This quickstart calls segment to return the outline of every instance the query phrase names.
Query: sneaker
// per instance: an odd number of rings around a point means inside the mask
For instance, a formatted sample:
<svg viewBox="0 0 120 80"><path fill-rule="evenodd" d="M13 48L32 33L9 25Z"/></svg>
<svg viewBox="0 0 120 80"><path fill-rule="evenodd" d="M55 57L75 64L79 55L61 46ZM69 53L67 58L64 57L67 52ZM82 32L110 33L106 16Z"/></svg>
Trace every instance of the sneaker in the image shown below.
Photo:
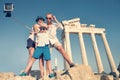
<svg viewBox="0 0 120 80"><path fill-rule="evenodd" d="M49 74L49 78L52 78L56 76L53 72L52 74Z"/></svg>
<svg viewBox="0 0 120 80"><path fill-rule="evenodd" d="M75 64L73 62L71 65L70 63L70 68L75 67Z"/></svg>
<svg viewBox="0 0 120 80"><path fill-rule="evenodd" d="M23 72L18 76L27 76L27 73Z"/></svg>

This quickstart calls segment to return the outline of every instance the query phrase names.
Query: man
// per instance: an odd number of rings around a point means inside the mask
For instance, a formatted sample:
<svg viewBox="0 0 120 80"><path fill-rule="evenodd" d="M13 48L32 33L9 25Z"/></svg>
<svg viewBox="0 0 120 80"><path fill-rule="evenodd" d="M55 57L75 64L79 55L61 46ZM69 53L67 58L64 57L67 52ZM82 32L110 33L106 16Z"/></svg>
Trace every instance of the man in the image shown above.
<svg viewBox="0 0 120 80"><path fill-rule="evenodd" d="M58 39L56 33L57 35L57 29L59 28L63 29L63 27L61 23L57 20L55 16L54 16L50 13L49 12L46 16L47 23L48 27L49 33L50 42L51 46L55 47L62 55L66 61L67 61L70 66L70 67L74 67L74 65L70 59L70 58L63 48L61 44ZM54 24L53 22L54 20Z"/></svg>

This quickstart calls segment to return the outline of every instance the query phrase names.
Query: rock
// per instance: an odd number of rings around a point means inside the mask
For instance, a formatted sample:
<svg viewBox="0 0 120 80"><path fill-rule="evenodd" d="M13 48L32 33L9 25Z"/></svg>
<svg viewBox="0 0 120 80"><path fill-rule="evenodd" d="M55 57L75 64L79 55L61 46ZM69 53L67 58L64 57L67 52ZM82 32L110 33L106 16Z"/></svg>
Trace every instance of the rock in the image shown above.
<svg viewBox="0 0 120 80"><path fill-rule="evenodd" d="M95 77L93 72L89 66L83 65L78 65L78 66L71 68L68 70L68 75L70 76L71 80L96 80L96 77Z"/></svg>
<svg viewBox="0 0 120 80"><path fill-rule="evenodd" d="M17 76L13 73L9 72L7 73L0 73L0 80L37 80L33 77L29 76L21 76L23 77L19 76Z"/></svg>
<svg viewBox="0 0 120 80"><path fill-rule="evenodd" d="M15 76L14 73L10 72L6 73L0 73L0 80L6 80L10 78Z"/></svg>
<svg viewBox="0 0 120 80"><path fill-rule="evenodd" d="M97 79L98 80L114 80L114 79L112 75L101 74L97 74L99 75L95 75Z"/></svg>
<svg viewBox="0 0 120 80"><path fill-rule="evenodd" d="M33 77L29 76L21 76L23 77L19 76L15 76L14 78L11 78L11 80L37 80Z"/></svg>
<svg viewBox="0 0 120 80"><path fill-rule="evenodd" d="M69 70L64 71L60 70L62 71L55 71L56 75L56 77L52 78L45 77L43 80L114 80L112 75L110 75L104 74L106 75L101 74L95 75L91 68L89 67L91 66L81 65L77 65L77 66L67 69ZM35 77L27 76L17 76L13 73L9 72L10 73L0 73L0 80L36 80ZM119 80L120 80L120 79L116 79Z"/></svg>

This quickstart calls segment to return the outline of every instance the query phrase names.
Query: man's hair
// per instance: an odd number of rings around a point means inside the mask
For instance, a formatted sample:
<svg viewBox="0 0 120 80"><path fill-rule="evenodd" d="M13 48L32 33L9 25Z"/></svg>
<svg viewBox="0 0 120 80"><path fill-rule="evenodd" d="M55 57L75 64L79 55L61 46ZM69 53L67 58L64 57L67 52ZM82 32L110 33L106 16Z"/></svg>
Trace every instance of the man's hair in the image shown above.
<svg viewBox="0 0 120 80"><path fill-rule="evenodd" d="M53 14L51 13L47 13L46 16L48 15L52 15L53 17Z"/></svg>

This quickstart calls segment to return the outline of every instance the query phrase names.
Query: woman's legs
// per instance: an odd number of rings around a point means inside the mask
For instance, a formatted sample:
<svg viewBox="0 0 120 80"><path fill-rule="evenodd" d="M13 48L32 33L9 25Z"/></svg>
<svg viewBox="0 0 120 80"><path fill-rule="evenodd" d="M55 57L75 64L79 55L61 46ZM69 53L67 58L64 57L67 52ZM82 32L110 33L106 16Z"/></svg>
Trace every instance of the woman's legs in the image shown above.
<svg viewBox="0 0 120 80"><path fill-rule="evenodd" d="M36 60L35 58L32 58L27 65L25 71L24 72L28 74L28 73L30 70L33 64Z"/></svg>
<svg viewBox="0 0 120 80"><path fill-rule="evenodd" d="M35 48L31 47L29 49L28 47L29 56L27 64L27 66L32 58ZM30 73L32 66L31 67L28 72L28 75Z"/></svg>
<svg viewBox="0 0 120 80"><path fill-rule="evenodd" d="M28 75L31 68L36 59L34 58L32 58L27 65L25 71L24 69L24 73L23 71L19 76L27 76Z"/></svg>

